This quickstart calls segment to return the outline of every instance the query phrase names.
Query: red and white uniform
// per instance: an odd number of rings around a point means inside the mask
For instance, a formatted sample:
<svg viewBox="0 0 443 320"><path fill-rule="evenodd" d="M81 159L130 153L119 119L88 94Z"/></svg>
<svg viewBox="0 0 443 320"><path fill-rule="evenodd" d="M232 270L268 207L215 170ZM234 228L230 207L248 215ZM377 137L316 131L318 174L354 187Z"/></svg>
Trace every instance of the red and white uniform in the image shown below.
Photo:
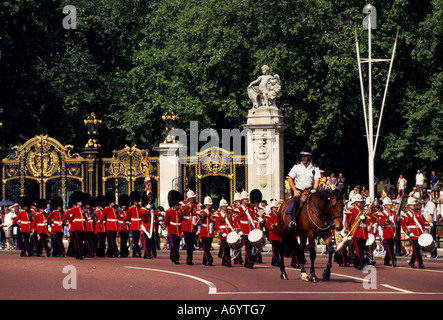
<svg viewBox="0 0 443 320"><path fill-rule="evenodd" d="M130 226L128 222L127 224L125 220L128 215L127 210L123 211L123 210L119 213L121 213L121 217L118 220L118 232L121 233L121 232L125 233L129 233L129 230Z"/></svg>
<svg viewBox="0 0 443 320"><path fill-rule="evenodd" d="M220 211L222 210L217 211L216 215L215 224L216 231L218 232L218 238L221 240L225 240L226 238L229 233L235 231L236 229L230 213L228 208L227 212Z"/></svg>
<svg viewBox="0 0 443 320"><path fill-rule="evenodd" d="M94 221L90 214L92 212L88 211L86 215L85 222L85 231L90 232L94 232L95 224L94 226Z"/></svg>
<svg viewBox="0 0 443 320"><path fill-rule="evenodd" d="M130 230L139 231L141 228L141 221L140 212L145 209L141 209L134 205L127 210L127 214L123 221L130 221Z"/></svg>
<svg viewBox="0 0 443 320"><path fill-rule="evenodd" d="M102 222L106 222L106 231L118 231L118 218L119 218L113 207L109 207L104 208L103 213L103 214L100 218L101 223Z"/></svg>
<svg viewBox="0 0 443 320"><path fill-rule="evenodd" d="M21 232L25 232L27 233L31 232L31 221L29 213L26 211L20 211L13 220L12 223L13 224L18 223L16 222L20 221L20 228Z"/></svg>
<svg viewBox="0 0 443 320"><path fill-rule="evenodd" d="M344 213L347 215L347 230L350 231L356 219L360 219L360 217L363 213L363 210L361 210L357 208L353 208ZM362 221L359 226L354 233L353 238L368 239L368 229L367 225L365 221Z"/></svg>
<svg viewBox="0 0 443 320"><path fill-rule="evenodd" d="M402 221L402 230L412 239L418 239L418 238L423 232L423 226L428 226L429 224L427 220L421 215L419 211L407 211L404 215Z"/></svg>
<svg viewBox="0 0 443 320"><path fill-rule="evenodd" d="M37 232L39 234L46 234L47 232L47 224L45 215L42 213L39 212L35 214L31 225L31 228Z"/></svg>
<svg viewBox="0 0 443 320"><path fill-rule="evenodd" d="M70 230L73 231L84 231L86 230L85 225L85 218L83 214L82 209L79 207L76 207L69 209L65 214L62 219L62 221L68 220L71 226Z"/></svg>
<svg viewBox="0 0 443 320"><path fill-rule="evenodd" d="M97 220L97 222L95 225L94 233L96 234L99 233L105 233L106 231L106 227L104 223L102 223L103 210L97 209L95 212Z"/></svg>
<svg viewBox="0 0 443 320"><path fill-rule="evenodd" d="M51 224L51 233L53 234L56 232L63 232L63 227L62 216L60 211L55 210L51 212L47 218L47 222L48 220Z"/></svg>
<svg viewBox="0 0 443 320"><path fill-rule="evenodd" d="M200 236L203 238L210 238L214 237L215 231L215 226L214 228L215 222L215 211L212 209L205 209L201 211L200 212L200 223L201 221Z"/></svg>
<svg viewBox="0 0 443 320"><path fill-rule="evenodd" d="M151 229L151 223L153 224L152 228L152 232L154 232L158 226L158 218L160 214L158 211L152 210L141 210L140 212L142 229L145 233L149 233ZM152 233L151 236L152 238Z"/></svg>
<svg viewBox="0 0 443 320"><path fill-rule="evenodd" d="M256 229L256 225L254 223L256 213L252 204L248 204L247 206L243 205L242 204L239 208L240 211L237 216L237 221L241 230L243 235L248 235L252 230Z"/></svg>
<svg viewBox="0 0 443 320"><path fill-rule="evenodd" d="M270 213L266 215L266 221L265 223L268 230L269 236L269 241L277 241L281 238L279 238L279 234L277 228L278 217L278 213L276 213L271 211Z"/></svg>
<svg viewBox="0 0 443 320"><path fill-rule="evenodd" d="M395 214L395 212L391 210L389 211L383 210L385 211L380 212L378 219L379 225L383 227L383 238L386 239L395 239L396 235Z"/></svg>
<svg viewBox="0 0 443 320"><path fill-rule="evenodd" d="M183 222L182 220L182 231L184 232L188 232L195 233L197 230L197 226L199 221L199 217L198 214L200 210L201 205L197 202L191 202L187 200L180 203L179 211L182 213Z"/></svg>
<svg viewBox="0 0 443 320"><path fill-rule="evenodd" d="M165 212L165 217L164 224L167 228L167 231L169 235L173 235L180 236L182 232L182 217L179 211L180 210L174 210L172 207Z"/></svg>

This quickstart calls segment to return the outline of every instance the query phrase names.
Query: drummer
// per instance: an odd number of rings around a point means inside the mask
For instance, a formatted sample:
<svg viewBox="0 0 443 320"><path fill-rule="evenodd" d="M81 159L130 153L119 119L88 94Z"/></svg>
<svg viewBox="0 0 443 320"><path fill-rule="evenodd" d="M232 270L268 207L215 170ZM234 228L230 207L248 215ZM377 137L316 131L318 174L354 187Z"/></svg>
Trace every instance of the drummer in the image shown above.
<svg viewBox="0 0 443 320"><path fill-rule="evenodd" d="M279 245L279 235L277 227L278 215L278 211L279 205L277 200L272 200L270 204L270 208L271 212L267 213L265 216L265 223L268 230L269 238L270 243L271 241L272 251L272 255L271 266L280 266Z"/></svg>
<svg viewBox="0 0 443 320"><path fill-rule="evenodd" d="M235 232L234 225L231 216L230 209L228 203L225 199L220 199L219 209L215 214L216 219L215 224L218 235L218 240L219 238L222 248L222 265L229 267L232 267L231 261L230 248L227 241L227 235L231 232Z"/></svg>
<svg viewBox="0 0 443 320"><path fill-rule="evenodd" d="M368 197L365 200L365 214L373 218L367 219L366 223L368 228L368 238L367 242L371 241L369 240L375 241L376 236L378 227L378 223L373 209L373 203L372 198ZM366 249L366 250L369 260L369 264L373 265L377 264L376 263L375 257L373 251L375 250L370 250L370 248L367 244Z"/></svg>
<svg viewBox="0 0 443 320"><path fill-rule="evenodd" d="M213 258L210 251L211 250L212 242L214 235L214 223L216 218L214 209L212 207L213 204L212 199L209 195L204 198L204 203L205 209L199 212L199 216L201 223L200 235L202 239L203 249L203 265L212 266L213 262Z"/></svg>
<svg viewBox="0 0 443 320"><path fill-rule="evenodd" d="M233 222L233 227L236 229L237 233L241 233L240 223L238 219L238 214L240 213L241 199L241 194L239 193L235 193L234 196L233 203L230 211L231 219ZM234 264L243 264L242 254L242 250L240 248L239 251L238 249L234 258Z"/></svg>
<svg viewBox="0 0 443 320"><path fill-rule="evenodd" d="M410 260L408 264L412 268L417 268L415 264L416 260L420 269L424 268L420 247L418 243L418 239L423 233L423 226L428 226L429 224L425 217L421 213L418 209L417 201L414 197L409 197L407 203L406 208L406 212L403 216L402 223L402 228L405 233L409 238L413 249L413 253Z"/></svg>
<svg viewBox="0 0 443 320"><path fill-rule="evenodd" d="M252 251L252 245L248 238L249 233L255 228L254 221L255 211L253 206L250 202L249 198L249 194L247 191L243 191L241 194L242 205L239 208L239 212L236 216L236 220L239 224L241 230L241 234L244 244L246 255L246 259L244 267L252 269L254 265Z"/></svg>

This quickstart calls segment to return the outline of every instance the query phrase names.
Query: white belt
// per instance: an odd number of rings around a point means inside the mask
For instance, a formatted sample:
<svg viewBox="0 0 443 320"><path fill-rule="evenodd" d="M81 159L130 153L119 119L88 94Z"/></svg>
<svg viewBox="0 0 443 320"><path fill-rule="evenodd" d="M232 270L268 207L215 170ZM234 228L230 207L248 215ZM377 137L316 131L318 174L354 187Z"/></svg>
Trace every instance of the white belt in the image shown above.
<svg viewBox="0 0 443 320"><path fill-rule="evenodd" d="M420 226L414 225L412 226L407 226L407 228L410 228L408 229L413 228L420 228Z"/></svg>
<svg viewBox="0 0 443 320"><path fill-rule="evenodd" d="M169 223L176 226L179 226L183 223L179 223L171 222Z"/></svg>
<svg viewBox="0 0 443 320"><path fill-rule="evenodd" d="M142 219L138 218L131 218L131 221L139 221Z"/></svg>
<svg viewBox="0 0 443 320"><path fill-rule="evenodd" d="M38 223L37 226L44 226L47 224L43 223Z"/></svg>
<svg viewBox="0 0 443 320"><path fill-rule="evenodd" d="M192 217L190 216L183 216L183 219L192 219Z"/></svg>
<svg viewBox="0 0 443 320"><path fill-rule="evenodd" d="M112 222L119 221L116 219L107 219L107 221Z"/></svg>
<svg viewBox="0 0 443 320"><path fill-rule="evenodd" d="M366 227L368 225L364 224L360 224L360 227Z"/></svg>
<svg viewBox="0 0 443 320"><path fill-rule="evenodd" d="M252 224L252 222L248 221L240 221L240 223L245 224Z"/></svg>
<svg viewBox="0 0 443 320"><path fill-rule="evenodd" d="M208 227L211 225L209 224L201 224L201 226Z"/></svg>
<svg viewBox="0 0 443 320"><path fill-rule="evenodd" d="M82 219L74 219L73 222L83 222L86 220Z"/></svg>
<svg viewBox="0 0 443 320"><path fill-rule="evenodd" d="M53 221L53 224L55 224L59 226L63 225L62 224L62 222L60 221Z"/></svg>
<svg viewBox="0 0 443 320"><path fill-rule="evenodd" d="M28 221L21 221L21 224L29 224L32 222Z"/></svg>

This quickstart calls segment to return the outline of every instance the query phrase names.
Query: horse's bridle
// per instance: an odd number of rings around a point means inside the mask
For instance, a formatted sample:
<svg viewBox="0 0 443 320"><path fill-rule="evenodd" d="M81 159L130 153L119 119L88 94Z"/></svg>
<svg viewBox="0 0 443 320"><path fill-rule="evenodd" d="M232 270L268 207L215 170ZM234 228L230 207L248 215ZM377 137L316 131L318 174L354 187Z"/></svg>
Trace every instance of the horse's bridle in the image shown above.
<svg viewBox="0 0 443 320"><path fill-rule="evenodd" d="M311 217L309 207L309 203L311 199L311 194L310 194L306 202L307 210L307 214L311 222L319 229L323 231L327 230L332 227L335 223L336 218L337 219L342 218L342 215L336 216L329 216L323 215L323 218L318 215L321 214L321 211L318 206L317 202L313 199L311 200L314 200L314 204L317 210L315 211L319 214L315 214L315 212L313 212L316 217L326 225L326 227L319 227ZM328 205L328 210L330 213L332 204L331 201ZM330 200L330 197L327 199Z"/></svg>

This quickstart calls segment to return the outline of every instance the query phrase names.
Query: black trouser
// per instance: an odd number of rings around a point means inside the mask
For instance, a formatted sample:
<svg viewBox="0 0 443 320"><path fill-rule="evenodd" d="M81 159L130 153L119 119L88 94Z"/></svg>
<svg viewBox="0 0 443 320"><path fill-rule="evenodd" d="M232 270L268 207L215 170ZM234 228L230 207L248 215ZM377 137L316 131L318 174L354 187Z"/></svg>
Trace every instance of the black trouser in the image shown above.
<svg viewBox="0 0 443 320"><path fill-rule="evenodd" d="M65 249L63 243L63 232L58 231L52 234L51 233L52 243L52 248L53 250L52 255L54 256L58 256L65 255Z"/></svg>
<svg viewBox="0 0 443 320"><path fill-rule="evenodd" d="M126 257L129 255L128 242L129 236L129 232L120 232L120 251L121 257Z"/></svg>
<svg viewBox="0 0 443 320"><path fill-rule="evenodd" d="M96 251L93 242L93 231L87 231L85 232L84 251L86 256L92 257L94 256Z"/></svg>
<svg viewBox="0 0 443 320"><path fill-rule="evenodd" d="M394 249L394 244L396 240L394 239L389 239L385 238L386 245L387 247L387 251L384 259L384 263L387 264L388 264L390 259L394 263L396 263L397 258L396 257Z"/></svg>
<svg viewBox="0 0 443 320"><path fill-rule="evenodd" d="M222 265L225 265L231 262L230 248L228 244L226 239L220 239L222 252L222 257L221 255L222 261Z"/></svg>
<svg viewBox="0 0 443 320"><path fill-rule="evenodd" d="M108 247L107 246L106 256L109 257L117 256L119 252L116 240L117 232L118 231L107 231L107 235Z"/></svg>
<svg viewBox="0 0 443 320"><path fill-rule="evenodd" d="M421 249L418 243L418 239L410 239L411 242L413 250L413 254L411 255L410 264L412 265L417 261L419 266L422 265L423 265L423 261L421 251L420 251Z"/></svg>
<svg viewBox="0 0 443 320"><path fill-rule="evenodd" d="M254 265L253 260L252 249L252 245L248 238L248 235L242 235L243 240L246 254L246 258L244 266L247 267L251 267Z"/></svg>
<svg viewBox="0 0 443 320"><path fill-rule="evenodd" d="M75 255L77 259L82 258L84 257L83 244L84 239L85 235L85 231L76 230L71 232L72 236L72 240L74 245Z"/></svg>
<svg viewBox="0 0 443 320"><path fill-rule="evenodd" d="M33 252L33 250L30 243L30 233L28 232L22 232L23 238L23 242L21 250L21 256L31 255Z"/></svg>
<svg viewBox="0 0 443 320"><path fill-rule="evenodd" d="M359 268L363 268L365 264L364 256L366 241L366 239L358 238L353 238L354 250L355 250L354 263L354 267Z"/></svg>
<svg viewBox="0 0 443 320"><path fill-rule="evenodd" d="M144 255L145 257L153 255L154 257L157 255L156 250L156 240L154 236L154 231L150 239L146 233L143 234L144 240L145 253Z"/></svg>
<svg viewBox="0 0 443 320"><path fill-rule="evenodd" d="M133 257L140 256L141 256L141 250L139 245L140 237L140 231L138 230L131 230L133 242Z"/></svg>
<svg viewBox="0 0 443 320"><path fill-rule="evenodd" d="M180 261L179 260L179 254L180 240L181 240L180 236L172 234L170 234L171 246L170 253L170 257L171 261L176 262Z"/></svg>
<svg viewBox="0 0 443 320"><path fill-rule="evenodd" d="M204 252L203 257L203 264L213 263L213 258L210 252L211 247L213 238L206 237L202 237L203 251Z"/></svg>
<svg viewBox="0 0 443 320"><path fill-rule="evenodd" d="M271 265L275 266L276 265L280 265L280 261L279 248L280 248L279 244L279 240L273 240L272 242L271 240L272 250L272 256Z"/></svg>
<svg viewBox="0 0 443 320"><path fill-rule="evenodd" d="M105 257L105 252L106 246L105 248L106 240L106 233L104 232L99 232L97 233L98 237L98 241L99 241L97 252L97 256L101 257Z"/></svg>
<svg viewBox="0 0 443 320"><path fill-rule="evenodd" d="M50 251L51 251L47 243L48 235L45 233L39 233L38 236L34 233L34 241L36 241L37 253L38 255L42 254L44 248L47 255L49 255ZM38 238L39 236L40 240L38 240Z"/></svg>
<svg viewBox="0 0 443 320"><path fill-rule="evenodd" d="M186 261L188 262L192 262L193 258L194 245L195 243L196 237L196 233L192 233L187 231L184 231L184 238L186 247L187 257Z"/></svg>

